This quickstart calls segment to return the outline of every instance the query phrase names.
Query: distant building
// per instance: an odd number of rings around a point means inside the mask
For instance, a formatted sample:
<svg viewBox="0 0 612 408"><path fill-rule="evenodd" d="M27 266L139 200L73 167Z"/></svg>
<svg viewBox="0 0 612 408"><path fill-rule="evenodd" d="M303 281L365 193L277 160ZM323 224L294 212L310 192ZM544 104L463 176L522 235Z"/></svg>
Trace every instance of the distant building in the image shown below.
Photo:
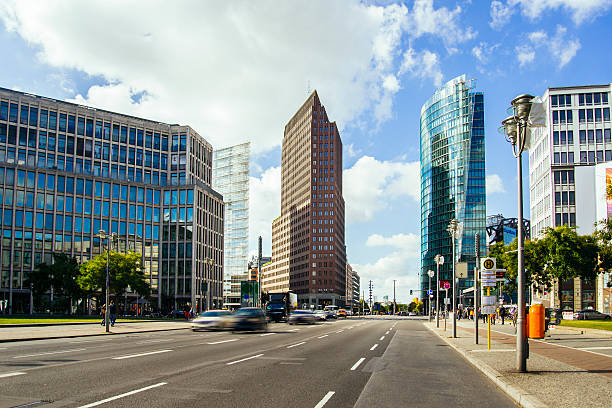
<svg viewBox="0 0 612 408"><path fill-rule="evenodd" d="M420 129L421 199L421 293L424 300L428 287L427 270L436 271L435 256L442 255L446 261L440 267L440 281L452 282L452 241L447 229L451 220L456 219L462 224L462 234L455 242L456 262L467 262L468 278L459 280L458 290L473 286L473 272L475 264L475 233L480 233L480 246L483 253L485 248L486 208L484 111L484 95L474 90L474 82L463 75L449 81L439 89L434 94L421 108Z"/></svg>
<svg viewBox="0 0 612 408"><path fill-rule="evenodd" d="M224 305L233 308L240 305L240 282L248 279L247 267L248 259L249 219L249 172L250 142L215 150L213 156L213 187L223 195L225 210L224 239L224 262L223 299Z"/></svg>
<svg viewBox="0 0 612 408"><path fill-rule="evenodd" d="M358 308L359 304L360 284L360 279L358 274L347 262L346 267L346 307L352 309Z"/></svg>
<svg viewBox="0 0 612 408"><path fill-rule="evenodd" d="M286 125L282 145L281 204L281 214L272 224L272 262L262 269L262 287L265 292L275 292L291 290L298 294L298 303L316 307L330 304L344 306L346 290L345 205L342 193L342 143L336 123L329 120L327 113L315 90Z"/></svg>
<svg viewBox="0 0 612 408"><path fill-rule="evenodd" d="M612 84L548 88L542 98L546 105L546 127L535 129L532 134L529 153L531 236L535 238L542 237L546 227L565 225L576 228L581 235L593 233L594 223L612 217L612 198L606 190L612 183L612 122L610 116L610 95ZM533 296L548 306L560 308L564 310L578 310L591 307L600 311L610 311L610 297L606 283L610 276L602 273L594 282L578 279L556 282L551 292L534 291Z"/></svg>

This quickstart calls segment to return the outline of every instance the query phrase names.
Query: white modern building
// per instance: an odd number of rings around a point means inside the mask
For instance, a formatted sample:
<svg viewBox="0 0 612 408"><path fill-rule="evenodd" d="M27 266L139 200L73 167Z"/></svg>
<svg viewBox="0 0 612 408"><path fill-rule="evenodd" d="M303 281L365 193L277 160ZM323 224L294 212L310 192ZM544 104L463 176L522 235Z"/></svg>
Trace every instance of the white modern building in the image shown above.
<svg viewBox="0 0 612 408"><path fill-rule="evenodd" d="M224 263L223 294L224 306L231 307L240 307L240 295L241 281L249 279L248 260L249 218L249 168L250 142L237 145L217 150L213 152L213 172L212 176L214 188L223 195L225 208L224 245Z"/></svg>
<svg viewBox="0 0 612 408"><path fill-rule="evenodd" d="M612 143L610 109L610 94L612 84L548 88L542 98L546 105L546 126L535 130L532 134L529 153L531 237L541 237L545 228L566 225L577 228L578 234L591 234L596 222L607 219L612 213L612 204L607 204L606 187L607 177L612 177ZM555 284L553 291L540 298L548 305L568 310L578 310L591 307L603 312L610 312L609 293L605 286L609 278L602 273L594 283L578 279Z"/></svg>

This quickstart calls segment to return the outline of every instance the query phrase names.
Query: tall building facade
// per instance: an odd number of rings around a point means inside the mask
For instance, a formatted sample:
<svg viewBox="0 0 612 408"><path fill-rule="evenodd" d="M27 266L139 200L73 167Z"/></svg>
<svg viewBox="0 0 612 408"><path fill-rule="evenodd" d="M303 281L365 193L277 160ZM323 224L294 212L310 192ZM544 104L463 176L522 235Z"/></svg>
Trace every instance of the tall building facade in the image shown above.
<svg viewBox="0 0 612 408"><path fill-rule="evenodd" d="M360 278L357 272L347 262L346 267L346 309L357 310L359 306L360 284Z"/></svg>
<svg viewBox="0 0 612 408"><path fill-rule="evenodd" d="M335 122L331 122L315 90L285 126L282 145L281 214L272 224L272 261L262 269L262 291L273 292L291 290L297 293L300 306L343 305L346 301L346 277L345 218L345 206L342 194L342 142Z"/></svg>
<svg viewBox="0 0 612 408"><path fill-rule="evenodd" d="M224 230L224 262L223 295L224 305L233 308L239 307L241 303L241 282L249 279L248 256L249 222L249 172L250 142L215 150L213 154L213 172L212 177L214 189L223 195L225 207Z"/></svg>
<svg viewBox="0 0 612 408"><path fill-rule="evenodd" d="M591 234L595 223L612 217L611 197L607 197L607 186L612 180L612 131L610 95L612 84L548 88L541 98L546 105L546 126L532 131L529 155L530 207L531 221L531 237L542 238L545 228L566 225L577 228L579 234ZM544 293L534 292L534 296L549 306L568 310L578 310L590 307L609 313L611 301L607 286L609 275L601 274L594 282L576 279L555 283L553 291Z"/></svg>
<svg viewBox="0 0 612 408"><path fill-rule="evenodd" d="M67 253L83 262L103 252L102 244L97 235L100 230L117 233L119 238L114 250L122 252L132 250L141 255L147 281L151 288L153 303L150 307L165 310L189 305L201 308L221 306L223 259L223 197L211 188L212 168L212 146L189 126L172 125L0 88L0 182L2 186L2 227L0 281L0 298L8 298L10 313L28 312L30 293L24 282L28 272L41 262L51 263L53 252Z"/></svg>
<svg viewBox="0 0 612 408"><path fill-rule="evenodd" d="M461 223L461 234L455 242L456 261L468 263L468 278L459 280L458 290L473 286L473 272L475 264L475 234L480 232L480 247L483 252L486 247L485 137L484 130L484 110L483 93L474 91L474 82L463 75L453 79L441 87L421 108L420 129L421 199L421 293L426 295L428 287L428 270L436 271L435 255L442 255L446 261L440 267L440 281L447 281L452 284L452 240L447 228L453 218Z"/></svg>

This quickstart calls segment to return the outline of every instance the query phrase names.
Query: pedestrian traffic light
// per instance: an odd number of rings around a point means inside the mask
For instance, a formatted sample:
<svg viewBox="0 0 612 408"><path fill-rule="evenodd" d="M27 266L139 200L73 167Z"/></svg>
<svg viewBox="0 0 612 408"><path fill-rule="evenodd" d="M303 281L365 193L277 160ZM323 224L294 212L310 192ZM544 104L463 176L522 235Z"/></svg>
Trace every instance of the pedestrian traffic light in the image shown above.
<svg viewBox="0 0 612 408"><path fill-rule="evenodd" d="M410 295L414 294L413 293L413 290L410 290Z"/></svg>

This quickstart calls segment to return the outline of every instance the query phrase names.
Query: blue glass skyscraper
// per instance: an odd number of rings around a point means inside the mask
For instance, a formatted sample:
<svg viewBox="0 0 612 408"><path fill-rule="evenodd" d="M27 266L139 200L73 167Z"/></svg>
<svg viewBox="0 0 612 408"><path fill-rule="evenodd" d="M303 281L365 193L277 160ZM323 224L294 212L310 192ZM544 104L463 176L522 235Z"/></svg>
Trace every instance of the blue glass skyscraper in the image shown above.
<svg viewBox="0 0 612 408"><path fill-rule="evenodd" d="M421 280L422 298L426 298L428 283L427 270L437 270L434 259L437 254L444 256L445 262L440 268L440 281L452 281L452 240L447 228L452 219L456 219L461 223L462 233L455 243L456 262L467 262L468 278L460 279L458 289L460 290L473 285L473 272L475 265L475 233L479 232L481 250L485 248L486 208L484 116L483 94L472 89L474 82L463 75L449 81L439 89L434 94L421 108L420 131L421 195ZM435 290L435 275L431 287Z"/></svg>

